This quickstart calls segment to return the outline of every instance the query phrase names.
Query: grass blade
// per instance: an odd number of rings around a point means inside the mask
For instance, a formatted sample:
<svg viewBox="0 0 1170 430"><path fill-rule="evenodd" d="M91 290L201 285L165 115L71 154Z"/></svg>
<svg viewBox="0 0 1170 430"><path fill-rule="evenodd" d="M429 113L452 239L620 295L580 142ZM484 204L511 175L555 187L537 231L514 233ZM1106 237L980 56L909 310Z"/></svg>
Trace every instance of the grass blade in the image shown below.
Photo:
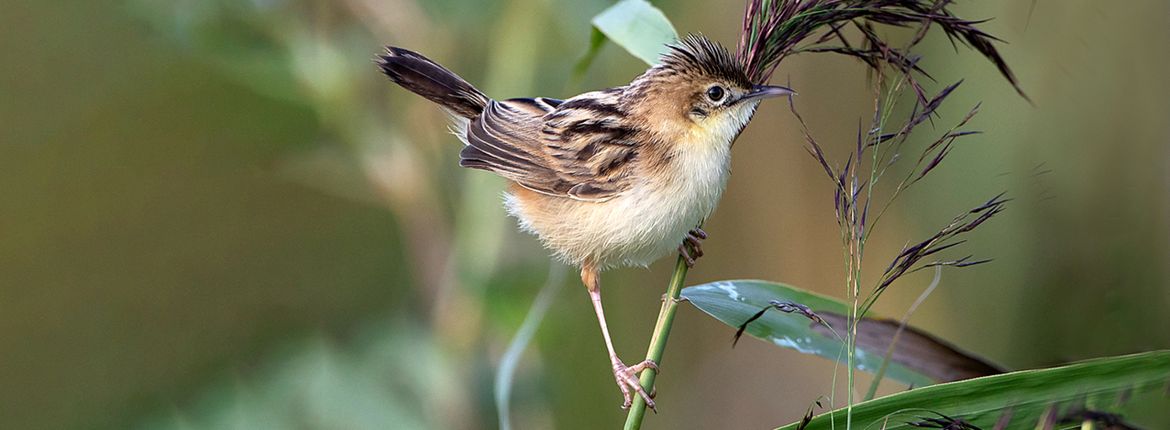
<svg viewBox="0 0 1170 430"><path fill-rule="evenodd" d="M979 428L994 428L1005 419L1009 422L1001 428L1014 429L1034 429L1039 420L1054 417L1060 422L1063 415L1084 411L1085 404L1118 406L1132 395L1164 388L1170 378L1170 351L1158 351L1139 354L1092 360L1055 368L1021 371L931 386L903 392L853 405L853 422L860 424L857 428L914 429L913 423L921 423L924 417L957 419ZM813 418L804 429L810 430L833 429L832 416L843 417L844 411L839 409ZM802 424L798 421L779 430L796 430Z"/></svg>
<svg viewBox="0 0 1170 430"><path fill-rule="evenodd" d="M699 309L732 327L739 327L775 301L798 303L806 306L839 333L843 333L850 306L838 300L779 283L753 280L715 282L683 289L682 296ZM943 382L1000 373L1000 369L924 332L907 325L887 366L886 376L901 383L918 387ZM842 359L843 340L822 326L803 316L768 311L746 327L745 332L755 337L785 348L834 360ZM858 352L855 364L857 369L871 372L880 368L890 344L900 325L899 321L866 317L858 326Z"/></svg>

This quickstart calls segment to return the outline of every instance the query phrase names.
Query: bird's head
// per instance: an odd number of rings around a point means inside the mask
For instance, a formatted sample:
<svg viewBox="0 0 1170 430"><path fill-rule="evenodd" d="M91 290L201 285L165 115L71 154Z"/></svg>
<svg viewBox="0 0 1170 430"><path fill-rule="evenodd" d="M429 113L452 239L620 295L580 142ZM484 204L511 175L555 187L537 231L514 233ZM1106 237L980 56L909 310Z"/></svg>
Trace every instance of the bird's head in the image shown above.
<svg viewBox="0 0 1170 430"><path fill-rule="evenodd" d="M659 64L648 70L630 84L627 99L635 114L648 120L650 126L669 134L685 134L699 138L685 140L730 145L750 120L762 99L792 94L792 90L784 87L753 84L748 78L743 66L727 49L703 36L691 34L669 47L669 51L663 55Z"/></svg>

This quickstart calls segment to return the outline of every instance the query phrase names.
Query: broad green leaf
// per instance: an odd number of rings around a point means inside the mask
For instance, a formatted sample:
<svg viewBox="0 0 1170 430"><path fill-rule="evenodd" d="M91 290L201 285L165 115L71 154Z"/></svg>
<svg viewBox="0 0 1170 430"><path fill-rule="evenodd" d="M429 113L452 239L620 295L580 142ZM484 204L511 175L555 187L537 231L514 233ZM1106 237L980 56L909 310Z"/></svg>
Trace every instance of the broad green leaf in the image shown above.
<svg viewBox="0 0 1170 430"><path fill-rule="evenodd" d="M805 305L822 318L835 330L836 334L800 315L769 311L749 325L745 332L754 337L807 354L814 354L833 360L846 361L843 338L846 331L846 316L849 311L848 305L835 299L778 283L750 280L716 282L683 289L682 295L699 309L732 327L737 328L773 301L787 301ZM920 386L999 373L999 369L911 327L907 327L900 337L886 374L890 378L912 386ZM899 324L895 321L867 318L859 326L855 363L858 370L873 372L879 368Z"/></svg>
<svg viewBox="0 0 1170 430"><path fill-rule="evenodd" d="M592 21L593 25L607 37L636 57L651 65L656 64L660 55L666 51L666 45L675 42L678 37L674 28L663 12L645 0L622 0L594 17ZM599 47L601 43L592 43Z"/></svg>
<svg viewBox="0 0 1170 430"><path fill-rule="evenodd" d="M1132 355L1092 360L1056 368L1020 371L915 389L856 404L852 410L853 428L913 429L909 422L921 421L920 417L936 417L940 414L963 420L980 428L991 429L1002 419L1009 420L1007 429L1037 429L1037 422L1052 406L1058 415L1090 404L1094 409L1114 410L1132 395L1165 387L1170 377L1170 351L1157 351ZM833 429L832 417L836 418L836 428L843 428L846 412L843 408L814 417L805 430ZM796 430L800 423L793 423L780 430Z"/></svg>

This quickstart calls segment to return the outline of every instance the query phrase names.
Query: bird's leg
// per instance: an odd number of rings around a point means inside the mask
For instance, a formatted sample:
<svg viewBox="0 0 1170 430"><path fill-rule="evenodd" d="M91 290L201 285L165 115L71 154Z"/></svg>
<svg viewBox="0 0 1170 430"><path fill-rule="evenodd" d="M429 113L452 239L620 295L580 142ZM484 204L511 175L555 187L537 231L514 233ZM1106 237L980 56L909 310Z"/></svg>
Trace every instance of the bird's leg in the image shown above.
<svg viewBox="0 0 1170 430"><path fill-rule="evenodd" d="M687 233L682 244L680 244L678 249L680 254L683 258L688 268L693 268L698 258L703 256L703 252L701 246L701 241L708 237L705 231L700 228L696 228Z"/></svg>
<svg viewBox="0 0 1170 430"><path fill-rule="evenodd" d="M658 370L657 364L650 360L646 360L632 366L626 366L618 357L614 349L606 321L601 301L600 284L600 273L591 265L586 264L582 269L581 274L582 281L586 286L594 307L606 345L611 362L614 376L618 386L623 396L623 409L629 408L632 403L631 389L642 397L648 407L656 412L655 405L651 395L647 394L643 388L637 375L644 370L649 369Z"/></svg>

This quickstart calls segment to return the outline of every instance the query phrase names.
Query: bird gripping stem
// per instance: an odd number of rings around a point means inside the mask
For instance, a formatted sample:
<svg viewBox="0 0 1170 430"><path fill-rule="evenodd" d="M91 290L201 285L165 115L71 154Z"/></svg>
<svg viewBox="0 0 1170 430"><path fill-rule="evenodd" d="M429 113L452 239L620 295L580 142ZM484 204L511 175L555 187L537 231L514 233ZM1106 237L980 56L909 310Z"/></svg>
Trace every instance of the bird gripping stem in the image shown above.
<svg viewBox="0 0 1170 430"><path fill-rule="evenodd" d="M677 261L675 269L666 291L647 354L646 359L660 364L670 332L679 301L682 287L685 281L688 268L685 259L680 255ZM626 430L636 430L640 428L646 409L646 404L641 397L635 396L634 401L628 413L624 428ZM657 375L657 371L644 371L641 376L640 381L643 388L648 392L653 392L654 382Z"/></svg>

